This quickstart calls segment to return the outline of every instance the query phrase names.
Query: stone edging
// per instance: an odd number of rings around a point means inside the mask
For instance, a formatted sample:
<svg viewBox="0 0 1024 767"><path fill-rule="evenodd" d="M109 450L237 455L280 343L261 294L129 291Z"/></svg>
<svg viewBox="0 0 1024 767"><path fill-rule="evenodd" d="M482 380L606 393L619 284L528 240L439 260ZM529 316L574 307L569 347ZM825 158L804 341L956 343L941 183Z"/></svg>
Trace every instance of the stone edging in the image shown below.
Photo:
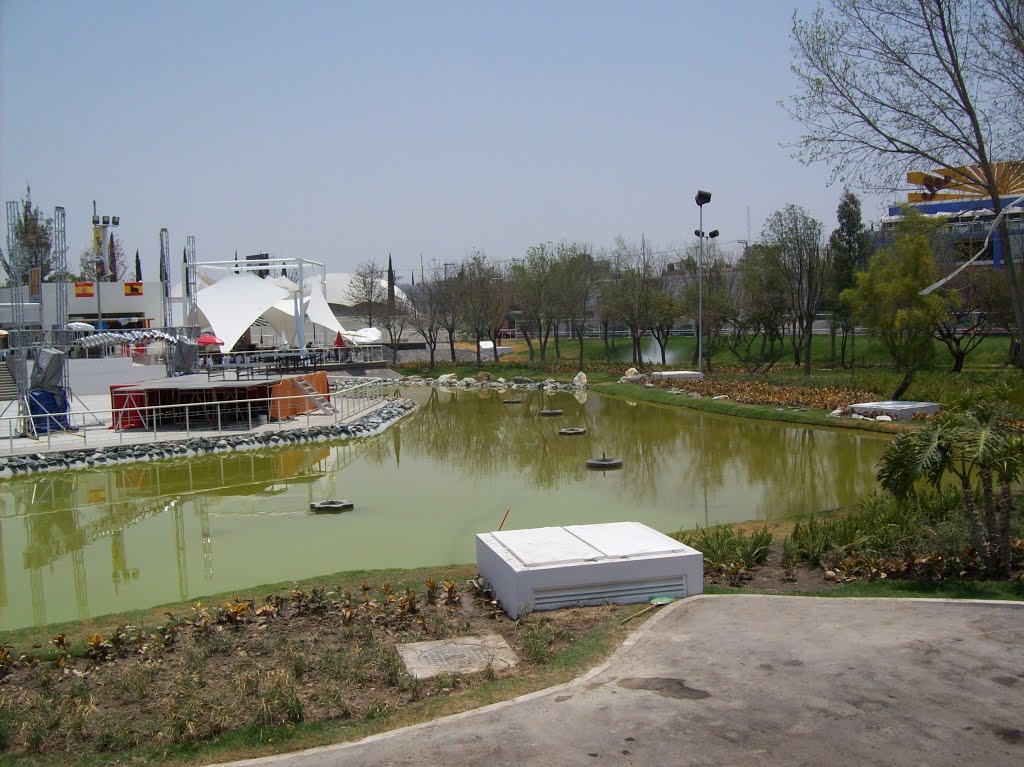
<svg viewBox="0 0 1024 767"><path fill-rule="evenodd" d="M71 470L167 459L182 458L241 450L251 450L374 436L415 409L416 405L412 400L402 399L389 402L368 415L348 423L278 430L258 433L222 434L212 437L193 437L189 439L73 450L0 457L0 480L40 472Z"/></svg>

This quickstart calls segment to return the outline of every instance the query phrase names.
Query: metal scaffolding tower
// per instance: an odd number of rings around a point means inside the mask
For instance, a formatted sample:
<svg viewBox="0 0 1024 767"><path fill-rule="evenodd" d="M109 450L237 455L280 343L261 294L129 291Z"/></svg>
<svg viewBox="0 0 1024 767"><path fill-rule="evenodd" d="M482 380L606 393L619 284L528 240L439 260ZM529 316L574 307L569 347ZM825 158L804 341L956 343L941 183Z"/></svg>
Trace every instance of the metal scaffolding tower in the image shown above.
<svg viewBox="0 0 1024 767"><path fill-rule="evenodd" d="M7 364L18 388L18 415L23 417L25 434L35 435L34 422L30 415L28 403L28 389L29 385L26 342L30 341L25 325L25 314L23 286L23 259L18 234L18 229L21 216L19 201L8 201L6 205L8 260L10 268L8 283L10 291L12 314L12 323L8 337L9 352Z"/></svg>
<svg viewBox="0 0 1024 767"><path fill-rule="evenodd" d="M196 292L196 257L195 236L187 234L185 252L185 273L184 278L186 286L185 290L186 296L186 310L185 323L189 326L195 326L197 317Z"/></svg>
<svg viewBox="0 0 1024 767"><path fill-rule="evenodd" d="M52 260L54 272L56 276L56 327L51 335L57 347L66 354L70 346L71 336L67 328L68 318L68 283L65 212L63 206L56 206L54 210L53 227ZM65 360L62 370L61 388L67 393L70 389L70 368Z"/></svg>
<svg viewBox="0 0 1024 767"><path fill-rule="evenodd" d="M173 324L173 318L170 291L170 257L169 234L167 228L161 228L159 235L160 243L160 279L162 284L163 306L163 325L165 332L169 332Z"/></svg>

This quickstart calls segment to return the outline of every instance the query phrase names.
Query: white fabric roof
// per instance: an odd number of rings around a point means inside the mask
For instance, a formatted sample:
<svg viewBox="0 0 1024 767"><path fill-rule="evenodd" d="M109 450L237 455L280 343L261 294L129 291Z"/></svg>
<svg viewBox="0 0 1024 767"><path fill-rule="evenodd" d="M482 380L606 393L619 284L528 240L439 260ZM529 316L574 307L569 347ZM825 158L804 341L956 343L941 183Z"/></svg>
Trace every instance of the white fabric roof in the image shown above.
<svg viewBox="0 0 1024 767"><path fill-rule="evenodd" d="M214 333L224 342L223 350L230 350L252 323L269 309L287 298L287 291L260 278L251 273L235 274L231 273L212 285L197 291L196 302Z"/></svg>
<svg viewBox="0 0 1024 767"><path fill-rule="evenodd" d="M311 321L336 333L340 331L344 337L347 333L332 312L324 295L315 281L310 286L310 295L306 308L306 315Z"/></svg>

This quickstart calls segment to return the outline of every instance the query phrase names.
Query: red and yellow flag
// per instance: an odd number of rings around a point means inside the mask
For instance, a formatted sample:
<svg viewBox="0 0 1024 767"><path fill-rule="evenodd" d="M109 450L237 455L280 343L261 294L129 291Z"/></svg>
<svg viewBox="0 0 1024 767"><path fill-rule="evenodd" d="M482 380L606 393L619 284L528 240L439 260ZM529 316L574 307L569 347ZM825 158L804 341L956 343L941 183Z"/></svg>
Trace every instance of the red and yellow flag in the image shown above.
<svg viewBox="0 0 1024 767"><path fill-rule="evenodd" d="M90 282L75 282L75 298L88 298L94 296L94 283Z"/></svg>
<svg viewBox="0 0 1024 767"><path fill-rule="evenodd" d="M124 282L124 296L143 296L143 282Z"/></svg>

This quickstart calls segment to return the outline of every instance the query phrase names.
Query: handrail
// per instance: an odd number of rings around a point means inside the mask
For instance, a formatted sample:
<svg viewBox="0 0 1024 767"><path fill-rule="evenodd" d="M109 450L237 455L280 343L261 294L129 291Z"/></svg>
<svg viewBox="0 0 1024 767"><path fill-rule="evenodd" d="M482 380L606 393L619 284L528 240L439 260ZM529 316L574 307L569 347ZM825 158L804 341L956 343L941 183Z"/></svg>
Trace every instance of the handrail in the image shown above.
<svg viewBox="0 0 1024 767"><path fill-rule="evenodd" d="M66 417L72 429L50 432L33 439L21 432L25 419L33 416L17 415L0 417L0 455L16 455L40 452L45 442L45 450L70 450L97 446L148 443L155 441L168 441L200 435L259 430L285 421L270 421L272 404L297 401L306 408L305 412L284 420L306 417L306 427L347 421L391 398L375 391L375 381L371 379L326 394L337 412L327 416L311 405L306 394L223 400L217 399L167 405L141 405L127 404L123 407L53 414L58 417ZM47 414L37 414L36 419L47 419ZM54 448L57 438L62 444Z"/></svg>

